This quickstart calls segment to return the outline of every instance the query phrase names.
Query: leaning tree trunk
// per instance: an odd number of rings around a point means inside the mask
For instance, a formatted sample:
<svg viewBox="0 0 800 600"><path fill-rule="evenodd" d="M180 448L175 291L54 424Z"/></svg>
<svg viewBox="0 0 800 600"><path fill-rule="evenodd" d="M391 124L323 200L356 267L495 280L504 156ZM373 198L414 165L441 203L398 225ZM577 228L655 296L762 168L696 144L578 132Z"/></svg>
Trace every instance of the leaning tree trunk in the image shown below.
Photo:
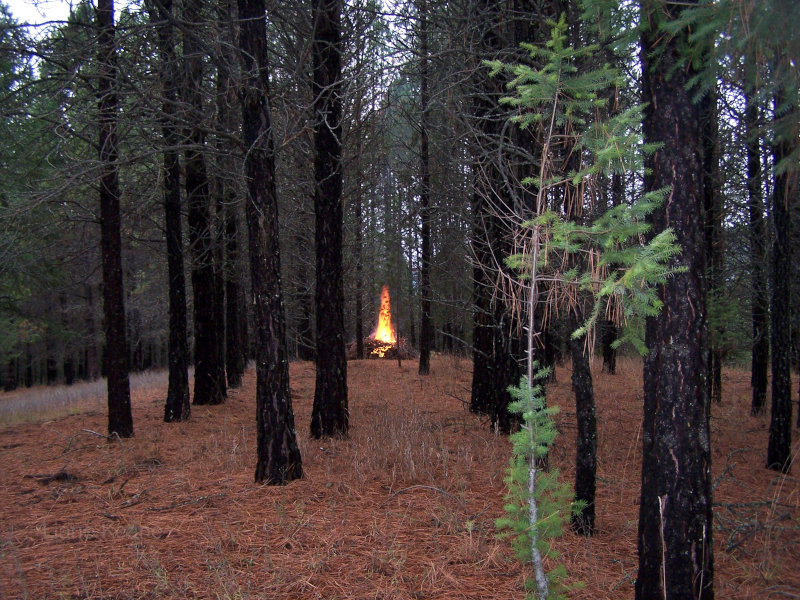
<svg viewBox="0 0 800 600"><path fill-rule="evenodd" d="M772 216L775 235L772 256L771 337L772 403L767 459L767 468L787 473L791 466L791 415L792 409L791 386L791 277L792 273L791 204L797 191L797 172L783 162L792 154L792 141L787 137L782 137L773 144L773 161L775 168ZM775 109L783 108L785 97L780 91L775 98ZM784 170L777 169L780 164Z"/></svg>
<svg viewBox="0 0 800 600"><path fill-rule="evenodd" d="M117 66L113 0L98 0L96 14L98 29L98 110L99 132L99 161L101 165L100 196L100 211L104 314L106 345L105 362L107 378L108 408L108 434L123 437L132 437L133 433L129 380L121 253L120 191L118 175L118 147L116 135L118 103L116 88Z"/></svg>
<svg viewBox="0 0 800 600"><path fill-rule="evenodd" d="M176 109L178 94L178 78L172 19L172 0L154 0L148 3L151 20L157 23L160 68L161 72L163 100L160 117L163 141L165 145L163 160L165 230L167 247L169 312L168 368L168 391L165 406L164 420L168 422L189 420L190 414L190 396L188 374L189 361L187 335L186 296L184 271L180 181L181 173L178 148L180 142L177 122Z"/></svg>
<svg viewBox="0 0 800 600"><path fill-rule="evenodd" d="M749 91L746 96L745 116L747 131L747 163L751 284L752 351L751 363L752 415L758 415L765 412L769 369L769 295L765 267L767 256L767 231L764 215L764 210L759 123L760 119L758 103L753 97L754 91Z"/></svg>
<svg viewBox="0 0 800 600"><path fill-rule="evenodd" d="M193 255L191 275L194 304L194 360L195 366L194 405L220 404L225 401L224 386L224 366L221 362L220 343L216 321L216 289L213 240L211 226L209 185L204 154L205 136L202 125L204 116L203 85L203 63L204 49L200 43L201 25L200 2L187 2L184 6L185 33L183 41L185 76L184 87L185 101L189 110L188 146L185 152L185 181L188 209L189 241Z"/></svg>
<svg viewBox="0 0 800 600"><path fill-rule="evenodd" d="M636 600L700 598L713 600L712 494L710 473L709 398L706 382L708 336L706 318L706 293L701 116L687 89L687 81L696 73L691 66L676 67L683 59L683 49L688 42L684 33L666 37L656 23L678 17L683 7L663 0L641 0L641 22L651 27L642 29L641 52L645 108L643 130L645 142L662 146L645 161L649 172L645 180L645 190L658 190L671 185L669 198L651 217L654 233L672 227L682 251L673 261L686 270L671 277L658 292L664 306L658 316L646 319L646 344L649 352L645 359L642 479L638 535L639 567L635 590Z"/></svg>
<svg viewBox="0 0 800 600"><path fill-rule="evenodd" d="M246 151L245 167L248 193L246 209L248 228L254 310L257 381L256 397L257 415L257 460L255 481L271 484L284 484L302 476L302 462L295 435L285 335L285 320L281 289L277 201L275 181L275 163L268 103L268 85L266 17L264 0L237 0L241 22L239 45L243 66L242 115L242 129Z"/></svg>

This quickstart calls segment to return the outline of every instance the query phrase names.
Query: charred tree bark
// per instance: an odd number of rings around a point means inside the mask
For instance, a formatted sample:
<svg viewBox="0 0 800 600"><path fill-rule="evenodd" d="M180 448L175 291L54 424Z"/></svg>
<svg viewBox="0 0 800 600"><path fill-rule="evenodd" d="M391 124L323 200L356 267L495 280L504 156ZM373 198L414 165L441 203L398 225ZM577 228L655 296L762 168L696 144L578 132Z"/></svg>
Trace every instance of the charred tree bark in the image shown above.
<svg viewBox="0 0 800 600"><path fill-rule="evenodd" d="M772 386L771 416L766 467L786 473L790 471L791 464L791 417L792 409L791 386L791 278L792 274L791 205L797 192L797 173L782 162L793 153L792 142L784 137L775 141L772 149L775 168L772 216L775 235L772 254L771 339L771 358ZM775 94L775 109L782 107L786 99L781 92Z"/></svg>
<svg viewBox="0 0 800 600"><path fill-rule="evenodd" d="M164 420L168 422L189 420L190 414L190 396L188 376L189 357L187 335L186 297L181 216L180 169L178 146L180 142L176 112L178 96L178 78L173 25L172 0L153 0L147 4L151 20L157 24L159 58L163 97L161 119L162 136L165 144L163 159L165 231L167 246L169 311L168 371L168 392L165 407Z"/></svg>
<svg viewBox="0 0 800 600"><path fill-rule="evenodd" d="M362 229L363 209L360 183L359 182L355 203L355 245L356 283L355 316L356 346L356 359L364 359L364 325L363 304L364 286L363 263L363 231Z"/></svg>
<svg viewBox="0 0 800 600"><path fill-rule="evenodd" d="M700 598L713 600L712 492L710 471L709 400L706 379L708 364L708 336L706 318L706 257L704 233L702 141L701 116L687 89L687 81L696 73L692 67L683 64L682 48L688 43L685 33L665 37L658 24L678 17L684 6L659 0L641 0L643 96L646 106L643 127L645 143L662 143L661 148L645 160L650 173L645 177L645 190L655 190L671 185L669 199L650 216L655 233L672 226L682 251L673 261L687 270L670 278L658 293L664 305L659 315L646 320L646 342L649 352L645 359L642 482L638 534L639 568L635 589L636 600Z"/></svg>
<svg viewBox="0 0 800 600"><path fill-rule="evenodd" d="M201 24L200 4L196 2L187 2L184 7L185 33L183 41L185 77L184 86L184 99L190 111L188 118L191 124L187 133L188 146L185 152L185 183L188 207L189 240L193 257L191 275L194 303L194 352L195 378L193 403L199 405L220 404L224 402L224 367L220 362L220 342L216 321L216 288L213 238L211 224L209 184L204 154L205 134L202 125L204 114L203 87L203 59L204 51L200 42Z"/></svg>
<svg viewBox="0 0 800 600"><path fill-rule="evenodd" d="M94 293L92 284L86 283L84 287L86 302L86 307L85 330L86 334L85 359L85 378L90 381L97 380L100 376L100 361L96 337Z"/></svg>
<svg viewBox="0 0 800 600"><path fill-rule="evenodd" d="M572 385L575 398L577 429L575 487L574 500L585 503L580 512L572 516L571 527L576 533L587 536L593 536L595 529L595 502L597 455L597 432L596 411L590 362L589 351L586 347L586 336L576 339L569 339L573 366Z"/></svg>
<svg viewBox="0 0 800 600"><path fill-rule="evenodd" d="M514 203L508 198L508 192L497 157L499 144L504 144L503 127L506 117L499 107L499 99L505 92L503 82L489 77L487 68L480 63L475 67L473 113L475 144L474 150L473 231L472 247L475 266L473 270L475 306L474 334L473 338L474 352L471 411L478 412L486 411L491 419L492 426L508 433L515 425L515 418L506 410L511 400L508 390L509 386L518 385L522 372L518 360L522 353L522 341L513 322L510 309L495 291L500 278L499 271L505 267L499 262L511 253L510 233L504 226L503 217ZM501 36L503 17L502 3L493 0L482 0L476 3L475 19L480 31L478 54L480 58L496 58L503 49L504 42Z"/></svg>
<svg viewBox="0 0 800 600"><path fill-rule="evenodd" d="M133 437L133 427L130 398L129 371L127 352L121 249L120 194L118 174L118 160L117 123L118 101L116 88L117 66L113 0L98 0L96 14L98 30L98 85L99 159L101 166L100 195L102 268L103 280L104 322L106 345L105 361L107 378L108 406L108 434L123 437Z"/></svg>
<svg viewBox="0 0 800 600"><path fill-rule="evenodd" d="M601 336L600 340L603 360L603 369L608 373L612 375L616 374L616 364L617 352L613 345L618 338L618 330L616 325L612 321L604 320L600 326Z"/></svg>
<svg viewBox="0 0 800 600"><path fill-rule="evenodd" d="M483 198L481 192L476 190L472 195L473 233L472 247L474 264L473 271L473 324L472 347L473 370L472 377L470 407L471 412L478 414L488 414L490 405L490 359L493 353L492 333L489 321L491 298L491 287L483 266L491 258L482 239L482 225L479 215L483 214Z"/></svg>
<svg viewBox="0 0 800 600"><path fill-rule="evenodd" d="M236 388L242 386L242 380L247 364L247 320L243 286L240 280L240 254L239 229L236 216L236 206L225 206L225 260L227 265L225 277L226 321L226 370L229 386Z"/></svg>
<svg viewBox="0 0 800 600"><path fill-rule="evenodd" d="M311 435L315 438L326 436L346 436L349 429L347 371L344 332L343 251L342 157L341 39L340 24L342 0L315 0L313 6L313 33L312 44L313 66L313 95L315 162L315 187L314 191L316 262L316 334L317 344L315 393L311 421Z"/></svg>
<svg viewBox="0 0 800 600"><path fill-rule="evenodd" d="M724 302L723 253L722 221L724 208L719 187L719 129L717 103L717 92L714 88L698 103L702 122L703 180L703 192L705 216L705 240L707 257L709 304ZM723 356L722 343L726 328L720 310L711 312L715 316L710 324L709 349L709 371L708 375L709 395L713 402L722 403L721 374Z"/></svg>
<svg viewBox="0 0 800 600"><path fill-rule="evenodd" d="M248 229L255 322L257 381L256 401L257 407L257 460L255 481L270 484L284 484L302 476L302 463L294 432L294 420L289 384L289 375L285 336L285 319L280 280L280 263L275 165L268 100L268 83L266 17L264 0L237 0L241 24L239 47L243 66L242 113L242 128L246 153L245 166L248 193L246 209Z"/></svg>
<svg viewBox="0 0 800 600"><path fill-rule="evenodd" d="M747 160L751 288L752 347L751 367L751 379L752 397L751 414L756 415L763 414L766 407L769 367L769 293L765 268L767 257L767 230L764 215L763 191L759 126L760 118L758 105L751 93L747 93L745 113L747 132Z"/></svg>
<svg viewBox="0 0 800 600"><path fill-rule="evenodd" d="M421 111L420 132L420 209L421 231L420 282L420 309L421 313L420 330L420 354L418 371L419 375L428 375L430 371L430 357L433 334L431 319L431 283L430 279L431 263L431 217L429 135L429 70L427 16L427 0L420 0L418 11L419 25L420 81L420 107Z"/></svg>
<svg viewBox="0 0 800 600"><path fill-rule="evenodd" d="M217 264L218 332L228 386L236 388L241 386L247 360L246 317L242 286L240 282L241 265L239 247L239 231L237 216L239 181L237 175L240 171L241 164L231 143L219 136L217 145L220 168L217 177L218 254L219 260ZM217 69L217 122L220 131L235 131L237 127L235 108L237 103L235 80L236 50L235 13L233 0L217 0L217 22L220 40L220 58Z"/></svg>

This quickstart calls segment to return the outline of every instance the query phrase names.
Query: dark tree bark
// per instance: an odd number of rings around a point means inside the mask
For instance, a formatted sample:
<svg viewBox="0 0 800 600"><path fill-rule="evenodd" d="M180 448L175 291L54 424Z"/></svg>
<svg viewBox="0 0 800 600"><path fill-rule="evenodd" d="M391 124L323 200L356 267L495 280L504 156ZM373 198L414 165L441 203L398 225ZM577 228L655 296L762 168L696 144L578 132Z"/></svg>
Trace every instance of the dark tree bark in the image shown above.
<svg viewBox="0 0 800 600"><path fill-rule="evenodd" d="M121 248L120 196L118 173L118 160L117 123L118 101L116 88L117 66L113 0L98 0L96 14L98 33L98 84L99 160L101 167L100 192L101 239L104 317L106 344L105 362L107 377L108 409L108 434L123 437L133 437L126 335Z"/></svg>
<svg viewBox="0 0 800 600"><path fill-rule="evenodd" d="M218 331L223 358L228 386L240 388L246 365L246 315L241 280L237 215L238 199L237 194L239 181L237 175L242 167L234 147L222 135L217 138L217 152L219 164L216 180L218 229L217 260L217 311ZM235 39L235 13L233 0L218 0L216 7L220 54L217 69L217 121L219 130L231 132L237 129L235 109L236 104L235 69L236 60Z"/></svg>
<svg viewBox="0 0 800 600"><path fill-rule="evenodd" d="M224 388L224 366L221 362L220 343L216 321L216 288L213 238L211 224L209 183L204 155L205 135L202 125L204 115L203 86L203 60L204 50L200 41L202 19L199 2L187 2L184 6L185 35L183 41L185 78L184 85L184 99L189 109L190 126L187 135L188 146L185 152L185 183L188 207L189 240L193 258L191 277L194 303L194 362L195 366L194 403L198 405L220 404L225 401Z"/></svg>
<svg viewBox="0 0 800 600"><path fill-rule="evenodd" d="M355 206L355 238L354 257L356 269L356 288L355 311L356 353L356 359L364 359L364 324L363 305L364 285L363 262L363 229L362 231L363 207L360 183L358 189L356 193ZM359 157L361 153L360 148L361 141L359 138Z"/></svg>
<svg viewBox="0 0 800 600"><path fill-rule="evenodd" d="M704 189L703 196L705 215L705 237L708 277L709 303L724 302L723 244L722 227L724 207L720 191L719 148L719 128L717 104L717 92L715 88L699 101L699 108L702 121L703 183ZM722 402L721 373L723 356L722 341L725 331L725 325L717 310L717 318L711 323L709 343L709 371L708 376L709 396L714 403Z"/></svg>
<svg viewBox="0 0 800 600"><path fill-rule="evenodd" d="M603 361L603 369L608 373L612 375L616 374L616 363L617 353L616 348L613 347L613 343L618 339L618 329L611 321L605 320L600 324L601 339L600 339Z"/></svg>
<svg viewBox="0 0 800 600"><path fill-rule="evenodd" d="M489 321L491 298L491 286L483 266L491 258L481 239L482 233L482 224L478 217L483 212L483 198L480 191L475 191L472 196L473 232L472 248L474 265L473 270L473 324L472 347L473 370L472 377L470 407L471 412L478 414L488 414L490 403L490 359L492 355L492 331Z"/></svg>
<svg viewBox="0 0 800 600"><path fill-rule="evenodd" d="M213 228L215 231L213 247L214 262L214 324L216 328L217 352L218 385L223 398L227 396L226 348L225 344L226 338L226 308L224 262L225 243L223 207L219 203L220 198L218 196Z"/></svg>
<svg viewBox="0 0 800 600"><path fill-rule="evenodd" d="M503 217L513 205L497 160L497 145L505 143L502 126L506 119L499 106L499 99L505 92L503 82L488 76L488 69L479 63L475 70L472 113L476 140L474 150L473 229L472 249L475 266L473 270L475 307L473 343L474 353L471 405L473 412L488 412L493 427L506 433L515 427L516 418L507 411L511 398L507 390L509 386L518 385L522 373L518 359L522 353L522 341L513 322L511 311L502 298L496 297L495 288L498 282L498 270L504 267L497 262L511 253L510 235L503 222ZM501 31L504 16L501 3L494 0L481 0L476 3L475 21L479 28L478 53L480 59L496 58L504 47Z"/></svg>
<svg viewBox="0 0 800 600"><path fill-rule="evenodd" d="M758 104L750 92L746 97L745 115L747 131L747 160L751 288L752 344L751 373L752 402L751 412L754 416L765 412L769 369L769 294L765 266L767 259L767 230L764 215L764 208L759 125L760 120Z"/></svg>
<svg viewBox="0 0 800 600"><path fill-rule="evenodd" d="M244 298L244 290L240 277L240 270L239 229L237 224L236 209L235 205L225 206L225 260L227 267L225 271L226 329L226 369L228 384L234 388L240 387L247 364L247 352L248 342L246 308Z"/></svg>
<svg viewBox="0 0 800 600"><path fill-rule="evenodd" d="M188 355L186 301L181 214L180 169L178 146L180 139L176 117L176 108L178 97L178 78L173 25L172 0L154 0L148 3L151 20L157 23L160 64L163 96L161 120L162 135L165 146L163 159L165 230L166 235L169 289L168 393L165 408L164 420L168 422L189 420L190 414L190 398L188 374Z"/></svg>
<svg viewBox="0 0 800 600"><path fill-rule="evenodd" d="M680 5L662 0L641 0L643 96L646 106L643 126L644 142L663 144L645 163L650 171L645 180L645 190L655 190L672 185L668 200L651 217L654 233L672 226L682 251L673 260L687 270L670 278L658 293L664 305L659 315L646 320L646 342L649 352L645 359L642 482L638 537L639 567L635 590L636 600L700 598L713 600L712 493L710 471L709 400L706 379L708 363L708 336L706 318L706 273L703 200L702 121L698 106L693 104L686 83L696 72L692 66L683 64L687 33L666 36L658 24L677 18L688 2Z"/></svg>
<svg viewBox="0 0 800 600"><path fill-rule="evenodd" d="M268 100L268 82L266 17L264 0L238 0L239 17L241 22L239 45L243 67L242 112L242 128L246 153L245 166L248 193L246 209L255 318L255 337L257 376L257 460L255 480L269 484L284 484L302 476L302 463L294 432L294 421L289 384L289 375L285 336L285 319L280 280L280 263L275 165Z"/></svg>
<svg viewBox="0 0 800 600"><path fill-rule="evenodd" d="M418 371L419 375L428 375L430 371L430 357L433 334L431 319L431 283L430 279L431 257L430 157L429 152L429 93L428 20L426 0L420 0L418 11L419 27L420 77L420 108L421 112L420 133L420 209L421 231L420 282L420 309L421 313L420 332L420 354Z"/></svg>
<svg viewBox="0 0 800 600"><path fill-rule="evenodd" d="M571 526L575 532L587 536L593 536L595 529L595 502L597 455L597 434L596 411L590 362L589 351L585 346L586 336L576 339L569 339L573 365L572 384L575 397L577 428L575 488L574 499L585 504L579 513L572 515Z"/></svg>
<svg viewBox="0 0 800 600"><path fill-rule="evenodd" d="M600 340L603 359L603 369L608 373L613 375L616 374L617 349L612 345L619 338L619 330L617 325L613 321L606 319L601 319L599 329L601 333ZM625 201L625 183L621 174L615 171L611 178L611 205L615 207L618 206ZM609 208L607 202L605 208Z"/></svg>
<svg viewBox="0 0 800 600"><path fill-rule="evenodd" d="M84 286L86 305L85 332L86 332L85 361L85 369L84 376L87 380L92 381L97 380L100 376L100 362L96 336L95 317L95 304L92 284L86 283Z"/></svg>
<svg viewBox="0 0 800 600"><path fill-rule="evenodd" d="M313 6L313 31L312 44L313 66L313 95L315 163L315 187L314 191L316 263L316 334L317 344L315 393L311 421L311 435L315 438L326 436L347 436L349 426L346 355L344 333L342 168L341 47L340 23L342 6L341 0L315 0Z"/></svg>
<svg viewBox="0 0 800 600"><path fill-rule="evenodd" d="M791 371L791 279L792 273L791 204L797 191L797 172L793 170L781 170L777 168L793 152L792 141L783 136L772 147L775 169L772 211L773 227L775 233L772 254L771 339L772 402L767 459L767 468L788 473L791 466L791 428L792 424ZM776 110L784 104L786 97L779 91L775 96Z"/></svg>

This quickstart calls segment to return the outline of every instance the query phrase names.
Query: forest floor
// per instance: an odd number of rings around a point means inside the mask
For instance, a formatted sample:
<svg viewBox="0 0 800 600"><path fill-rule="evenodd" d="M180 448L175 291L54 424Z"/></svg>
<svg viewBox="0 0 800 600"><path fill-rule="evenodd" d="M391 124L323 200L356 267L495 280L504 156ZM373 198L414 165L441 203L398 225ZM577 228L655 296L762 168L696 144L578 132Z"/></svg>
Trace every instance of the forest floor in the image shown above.
<svg viewBox="0 0 800 600"><path fill-rule="evenodd" d="M494 520L502 514L505 469L509 455L509 440L491 433L485 420L468 412L470 362L450 357L434 357L430 377L419 378L415 361L352 361L348 365L351 433L349 440L310 440L308 434L315 379L313 363L291 364L291 387L305 477L284 487L255 486L255 375L248 371L243 388L230 391L228 403L213 407L193 407L190 422L166 425L162 420L166 378L155 378L133 390L134 439L110 442L100 436L107 427L101 399L37 412L36 421L0 420L0 598L117 599L160 598L255 599L521 599L524 570L513 557L508 541L498 540ZM725 369L723 403L712 407L713 474L715 489L715 593L721 599L800 598L800 479L764 470L769 419L750 417L749 372ZM569 598L590 600L631 599L637 568L636 540L640 478L641 362L624 359L615 376L595 372L599 437L597 509L598 534L590 539L567 532L556 544L572 580L583 583ZM556 421L561 432L550 458L568 482L573 478L575 419L568 367L559 368L547 400L562 407ZM0 395L0 405L19 400L23 392ZM800 467L797 441L794 446L795 474Z"/></svg>

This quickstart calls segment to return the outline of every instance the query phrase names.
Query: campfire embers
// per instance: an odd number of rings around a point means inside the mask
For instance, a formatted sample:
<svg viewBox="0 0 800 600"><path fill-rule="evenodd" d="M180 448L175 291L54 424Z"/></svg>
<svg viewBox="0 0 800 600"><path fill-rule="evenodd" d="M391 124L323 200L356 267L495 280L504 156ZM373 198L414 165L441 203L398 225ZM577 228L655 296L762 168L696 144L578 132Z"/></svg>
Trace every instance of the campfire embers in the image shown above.
<svg viewBox="0 0 800 600"><path fill-rule="evenodd" d="M417 353L409 347L404 339L397 339L396 333L392 324L390 296L388 286L384 285L381 292L381 302L376 330L363 340L365 357L370 358L402 359L416 357ZM348 359L356 359L356 345L354 341L348 349Z"/></svg>

